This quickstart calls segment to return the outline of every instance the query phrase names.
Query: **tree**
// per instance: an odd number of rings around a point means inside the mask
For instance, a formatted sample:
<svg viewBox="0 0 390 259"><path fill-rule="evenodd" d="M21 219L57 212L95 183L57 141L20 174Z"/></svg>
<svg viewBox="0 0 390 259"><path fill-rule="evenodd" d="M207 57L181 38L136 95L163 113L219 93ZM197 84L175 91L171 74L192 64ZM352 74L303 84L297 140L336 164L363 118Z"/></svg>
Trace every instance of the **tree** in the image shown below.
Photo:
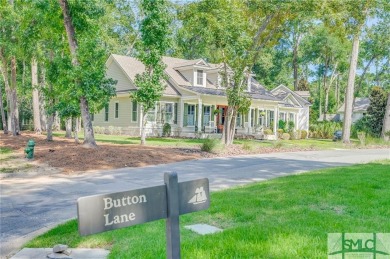
<svg viewBox="0 0 390 259"><path fill-rule="evenodd" d="M42 130L41 124L41 120L39 102L38 78L38 65L36 59L33 59L31 63L31 67L33 94L33 112L34 130L37 134L41 134Z"/></svg>
<svg viewBox="0 0 390 259"><path fill-rule="evenodd" d="M189 4L179 12L179 18L183 25L179 32L179 53L189 53L185 58L204 58L213 63L221 64L222 85L226 91L228 102L228 108L223 131L222 142L226 145L232 144L235 132L236 117L239 112L244 114L248 112L251 102L246 90L246 80L250 76L253 65L262 57L262 50L277 43L282 34L282 26L286 20L292 18L296 10L291 3L252 1L249 5L242 1L234 1L220 0L216 1L205 0Z"/></svg>
<svg viewBox="0 0 390 259"><path fill-rule="evenodd" d="M374 1L367 1L359 0L352 3L345 4L347 17L344 17L346 26L349 30L353 39L352 43L352 47L348 79L345 98L344 118L343 129L343 143L350 143L351 128L352 122L353 101L355 81L356 71L359 52L360 35L367 18L371 13L374 9L376 2Z"/></svg>
<svg viewBox="0 0 390 259"><path fill-rule="evenodd" d="M6 2L8 1L1 1L3 2L0 8L0 31L1 29L0 38L0 70L2 74L7 98L8 110L8 114L10 121L11 131L14 137L15 136L20 134L19 117L17 91L17 67L16 54L18 51L18 33L19 17L15 9L13 1Z"/></svg>
<svg viewBox="0 0 390 259"><path fill-rule="evenodd" d="M136 75L135 84L137 87L137 91L133 92L130 97L142 105L141 139L141 145L146 144L146 132L147 114L149 110L153 108L163 93L164 87L162 82L165 77L164 71L165 67L162 61L162 57L166 52L170 45L169 35L170 31L171 18L169 12L167 0L157 0L155 1L141 0L141 10L144 17L140 26L140 40L136 43L136 48L138 52L137 58L145 65L145 72Z"/></svg>
<svg viewBox="0 0 390 259"><path fill-rule="evenodd" d="M390 137L390 92L387 97L387 104L385 108L385 114L384 114L382 130L381 137L386 140L388 141Z"/></svg>
<svg viewBox="0 0 390 259"><path fill-rule="evenodd" d="M6 119L5 114L4 106L3 101L3 97L2 84L0 84L0 110L1 114L0 114L2 118L2 125L4 134L8 134L8 128Z"/></svg>
<svg viewBox="0 0 390 259"><path fill-rule="evenodd" d="M104 47L98 36L100 32L99 23L95 21L104 15L104 3L98 1L78 2L72 2L72 6L70 6L68 0L58 0L62 11L63 18L63 22L67 36L71 58L73 83L68 84L69 91L74 94L67 97L78 99L84 128L84 147L96 147L96 145L90 114L90 104L95 102L99 104L108 102L109 98L114 95L113 80L105 79L105 70L104 61L106 56ZM72 14L69 8L72 7Z"/></svg>
<svg viewBox="0 0 390 259"><path fill-rule="evenodd" d="M370 101L370 105L367 110L367 113L369 118L369 122L370 132L373 136L378 137L381 135L382 131L383 122L385 117L385 112L387 100L387 96L385 91L382 88L378 87L373 87L372 89L369 97Z"/></svg>

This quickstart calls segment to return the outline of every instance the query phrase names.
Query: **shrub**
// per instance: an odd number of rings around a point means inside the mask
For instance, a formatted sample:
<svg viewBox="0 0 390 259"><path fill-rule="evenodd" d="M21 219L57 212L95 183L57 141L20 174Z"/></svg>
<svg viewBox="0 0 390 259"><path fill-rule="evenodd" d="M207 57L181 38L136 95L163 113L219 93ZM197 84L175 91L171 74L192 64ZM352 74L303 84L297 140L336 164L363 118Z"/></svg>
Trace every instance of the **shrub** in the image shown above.
<svg viewBox="0 0 390 259"><path fill-rule="evenodd" d="M163 126L163 132L162 134L164 137L167 136L169 137L171 134L171 125L169 123L165 123Z"/></svg>
<svg viewBox="0 0 390 259"><path fill-rule="evenodd" d="M309 133L305 130L301 130L300 133L301 133L300 136L301 139L306 139L308 134Z"/></svg>
<svg viewBox="0 0 390 259"><path fill-rule="evenodd" d="M206 138L201 146L201 151L210 152L208 153L214 152L218 144L218 141L220 140L214 139Z"/></svg>
<svg viewBox="0 0 390 259"><path fill-rule="evenodd" d="M273 135L273 131L270 129L265 129L264 132L265 135Z"/></svg>
<svg viewBox="0 0 390 259"><path fill-rule="evenodd" d="M289 121L288 124L287 132L288 130L288 132L292 132L294 129L295 125L293 121Z"/></svg>
<svg viewBox="0 0 390 259"><path fill-rule="evenodd" d="M365 145L366 143L366 133L364 132L359 132L358 131L357 136L359 140L361 145Z"/></svg>
<svg viewBox="0 0 390 259"><path fill-rule="evenodd" d="M279 120L278 125L278 129L280 129L284 132L286 129L286 122L282 120Z"/></svg>
<svg viewBox="0 0 390 259"><path fill-rule="evenodd" d="M282 138L282 136L284 132L284 130L283 129L279 129L277 130L278 138Z"/></svg>
<svg viewBox="0 0 390 259"><path fill-rule="evenodd" d="M295 140L300 139L300 132L299 130L297 131L293 131L288 134L290 134L290 138L291 140Z"/></svg>
<svg viewBox="0 0 390 259"><path fill-rule="evenodd" d="M280 141L276 141L273 143L273 147L277 149L281 148L283 145L284 144Z"/></svg>
<svg viewBox="0 0 390 259"><path fill-rule="evenodd" d="M249 151L253 149L253 147L250 142L244 142L242 148L247 151Z"/></svg>
<svg viewBox="0 0 390 259"><path fill-rule="evenodd" d="M288 133L283 133L282 138L284 140L289 140L290 138L290 134Z"/></svg>
<svg viewBox="0 0 390 259"><path fill-rule="evenodd" d="M108 134L113 135L114 133L115 127L113 126L109 126L108 129Z"/></svg>
<svg viewBox="0 0 390 259"><path fill-rule="evenodd" d="M342 126L342 124L338 122L333 122L323 121L325 122L321 122L314 124L310 125L310 129L309 127L310 133L310 137L317 138L333 139L333 133L337 130L341 130Z"/></svg>

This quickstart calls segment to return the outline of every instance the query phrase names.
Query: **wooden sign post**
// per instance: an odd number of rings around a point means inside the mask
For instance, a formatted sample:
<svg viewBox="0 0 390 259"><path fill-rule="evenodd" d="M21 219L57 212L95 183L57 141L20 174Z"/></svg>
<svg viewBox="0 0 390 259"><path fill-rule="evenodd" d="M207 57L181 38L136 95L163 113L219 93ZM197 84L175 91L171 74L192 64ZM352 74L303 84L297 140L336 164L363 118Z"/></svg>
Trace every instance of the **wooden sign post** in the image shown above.
<svg viewBox="0 0 390 259"><path fill-rule="evenodd" d="M79 233L83 236L113 230L165 218L166 222L167 258L180 258L180 240L179 215L207 209L210 205L209 190L209 182L207 178L178 183L178 178L176 173L172 172L164 174L164 179L165 185L151 187L115 193L82 197L78 199L77 206Z"/></svg>

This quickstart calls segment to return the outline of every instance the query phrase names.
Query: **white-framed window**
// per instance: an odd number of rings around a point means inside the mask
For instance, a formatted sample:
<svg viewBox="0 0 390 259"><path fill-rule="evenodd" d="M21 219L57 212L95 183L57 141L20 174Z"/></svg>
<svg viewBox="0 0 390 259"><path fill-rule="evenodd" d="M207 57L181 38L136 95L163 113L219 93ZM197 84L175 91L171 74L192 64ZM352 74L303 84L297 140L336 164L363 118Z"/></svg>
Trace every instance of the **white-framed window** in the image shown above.
<svg viewBox="0 0 390 259"><path fill-rule="evenodd" d="M237 113L236 122L236 127L241 127L242 123L242 114L241 113Z"/></svg>
<svg viewBox="0 0 390 259"><path fill-rule="evenodd" d="M211 112L211 106L203 106L203 125L206 126L210 126Z"/></svg>
<svg viewBox="0 0 390 259"><path fill-rule="evenodd" d="M109 118L109 104L106 104L105 107L105 114L104 121L106 121L107 122Z"/></svg>
<svg viewBox="0 0 390 259"><path fill-rule="evenodd" d="M295 124L295 113L289 113L289 121L293 121Z"/></svg>
<svg viewBox="0 0 390 259"><path fill-rule="evenodd" d="M156 120L156 106L153 107L153 108L148 111L147 116L147 121L150 122L155 122Z"/></svg>
<svg viewBox="0 0 390 259"><path fill-rule="evenodd" d="M274 114L275 114L273 110L267 110L267 124L266 126L268 127L273 126L274 120Z"/></svg>
<svg viewBox="0 0 390 259"><path fill-rule="evenodd" d="M251 118L251 125L249 126L254 127L255 125L255 111L256 113L255 109L250 109L249 111Z"/></svg>
<svg viewBox="0 0 390 259"><path fill-rule="evenodd" d="M189 104L187 107L187 126L195 126L195 105L193 105Z"/></svg>
<svg viewBox="0 0 390 259"><path fill-rule="evenodd" d="M165 105L162 104L161 106L162 108L162 116L164 120L164 123L168 123L172 124L173 122L174 108L174 104L172 103L165 103Z"/></svg>
<svg viewBox="0 0 390 259"><path fill-rule="evenodd" d="M132 101L132 122L136 122L137 121L138 113L138 106L136 101Z"/></svg>
<svg viewBox="0 0 390 259"><path fill-rule="evenodd" d="M197 85L202 85L203 87L203 70L197 70Z"/></svg>
<svg viewBox="0 0 390 259"><path fill-rule="evenodd" d="M280 112L279 115L279 120L287 121L286 120L286 113L284 112Z"/></svg>
<svg viewBox="0 0 390 259"><path fill-rule="evenodd" d="M117 101L115 104L115 118L119 118L119 104Z"/></svg>

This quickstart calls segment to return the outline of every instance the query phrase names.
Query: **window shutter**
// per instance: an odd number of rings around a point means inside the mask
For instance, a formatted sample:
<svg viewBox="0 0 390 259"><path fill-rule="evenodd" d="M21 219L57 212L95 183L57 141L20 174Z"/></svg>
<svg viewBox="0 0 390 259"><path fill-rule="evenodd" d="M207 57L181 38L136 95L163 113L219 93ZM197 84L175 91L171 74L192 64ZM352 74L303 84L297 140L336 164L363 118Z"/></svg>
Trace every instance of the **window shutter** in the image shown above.
<svg viewBox="0 0 390 259"><path fill-rule="evenodd" d="M259 124L259 120L258 122L259 118L259 110L257 107L255 110L255 126Z"/></svg>
<svg viewBox="0 0 390 259"><path fill-rule="evenodd" d="M194 119L195 123L194 124L196 127L198 124L198 109L199 105L197 103L195 106Z"/></svg>
<svg viewBox="0 0 390 259"><path fill-rule="evenodd" d="M203 105L201 105L201 112L202 110L201 119L201 127L203 127L204 123L204 114L205 110L204 112L205 106Z"/></svg>
<svg viewBox="0 0 390 259"><path fill-rule="evenodd" d="M177 120L178 110L178 103L174 103L174 124L177 124Z"/></svg>
<svg viewBox="0 0 390 259"><path fill-rule="evenodd" d="M214 116L215 118L214 114L215 106L213 105L211 106L210 115L210 121L214 121Z"/></svg>
<svg viewBox="0 0 390 259"><path fill-rule="evenodd" d="M188 104L186 103L184 103L184 110L182 111L183 113L183 126L187 126L188 124L187 117L188 119Z"/></svg>

